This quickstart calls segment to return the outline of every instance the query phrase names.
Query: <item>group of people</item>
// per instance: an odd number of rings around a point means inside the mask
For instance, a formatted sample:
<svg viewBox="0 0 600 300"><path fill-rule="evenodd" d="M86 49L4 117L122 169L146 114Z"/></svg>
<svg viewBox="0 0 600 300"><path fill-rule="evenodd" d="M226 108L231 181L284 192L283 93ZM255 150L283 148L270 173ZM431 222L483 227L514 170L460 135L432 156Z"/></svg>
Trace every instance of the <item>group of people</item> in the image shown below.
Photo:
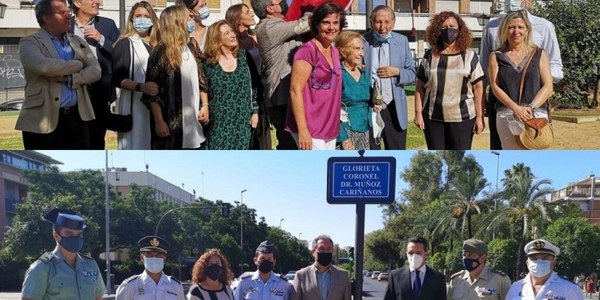
<svg viewBox="0 0 600 300"><path fill-rule="evenodd" d="M514 124L536 118L549 118L549 103L553 81L562 78L560 54L552 24L527 12L517 0L507 15L488 26L482 41L481 60L472 48L472 34L460 16L450 10L434 14L425 32L429 47L416 71L407 37L394 32L396 16L390 7L382 5L373 10L370 21L371 29L364 34L343 30L346 23L344 8L334 2L324 2L297 20L286 19L287 3L282 0L251 0L252 10L243 3L227 8L226 18L207 26L202 23L210 14L205 0L178 0L176 5L164 9L159 18L147 1L133 4L121 35L111 19L99 17L99 0L61 0L41 0L36 5L35 12L41 31L20 40L20 55L27 81L24 104L15 127L23 132L25 149L103 149L106 130L125 123L123 116L128 116L131 125L118 133L118 149L271 149L270 126L276 129L277 149L382 149L406 149L408 119L405 86L416 83L414 124L424 131L428 149L470 149L473 136L485 130L484 113L489 115L493 149L523 149L517 141L518 129ZM118 117L109 112L109 105L116 97L115 87L121 90L116 104ZM487 78L491 89L485 109ZM254 13L261 19L254 29Z"/></svg>
<svg viewBox="0 0 600 300"><path fill-rule="evenodd" d="M348 272L332 264L333 260L334 243L329 235L319 235L312 242L311 252L315 263L298 271L291 285L282 277L273 272L277 259L276 247L268 240L261 243L256 249L253 261L256 268L255 272L242 278L234 291L231 287L233 273L226 257L220 249L210 249L200 256L194 264L189 292L185 296L182 283L163 272L170 244L163 238L156 236L146 236L139 240L140 259L145 267L143 272L125 279L116 290L116 300L149 299L207 300L276 299L309 300L351 300L351 285ZM546 240L536 239L526 244L524 250L527 256L527 266L529 273L522 279L512 283L506 273L488 268L488 249L486 243L477 239L464 240L462 247L462 261L464 270L452 275L447 286L445 276L427 265L428 251L428 242L425 238L417 236L408 240L405 248L408 265L391 271L383 300L395 300L496 299L500 300L535 299L556 299L583 300L583 293L578 285L559 276L554 271L561 249ZM83 232L86 226L83 218L70 209L51 209L42 218L53 225L52 235L57 244L53 251L45 253L28 268L22 290L22 299L101 299L106 290L99 268L94 259L79 253L83 245Z"/></svg>

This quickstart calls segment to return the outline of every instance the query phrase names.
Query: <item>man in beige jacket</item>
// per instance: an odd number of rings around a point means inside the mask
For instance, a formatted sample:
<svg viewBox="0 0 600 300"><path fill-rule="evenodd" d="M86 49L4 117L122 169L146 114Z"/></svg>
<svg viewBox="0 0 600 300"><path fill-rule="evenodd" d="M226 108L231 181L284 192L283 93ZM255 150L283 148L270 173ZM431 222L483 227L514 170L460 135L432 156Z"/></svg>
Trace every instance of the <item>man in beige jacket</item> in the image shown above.
<svg viewBox="0 0 600 300"><path fill-rule="evenodd" d="M70 29L71 12L64 0L41 0L35 7L36 18L41 28L37 33L20 39L19 48L20 59L25 71L26 86L24 103L16 124L16 129L23 131L23 141L25 149L89 149L89 136L84 122L95 118L87 90L85 85L98 80L101 75L101 69L88 44L82 39L66 32Z"/></svg>

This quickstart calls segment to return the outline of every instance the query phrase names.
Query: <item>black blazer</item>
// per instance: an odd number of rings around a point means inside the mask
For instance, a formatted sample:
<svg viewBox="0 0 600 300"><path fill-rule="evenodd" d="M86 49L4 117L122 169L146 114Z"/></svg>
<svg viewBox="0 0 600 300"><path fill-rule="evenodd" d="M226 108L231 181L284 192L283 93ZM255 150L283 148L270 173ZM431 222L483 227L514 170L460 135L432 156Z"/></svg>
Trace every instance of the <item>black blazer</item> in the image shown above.
<svg viewBox="0 0 600 300"><path fill-rule="evenodd" d="M104 44L102 47L93 40L85 39L89 44L95 47L97 51L98 61L102 70L102 75L100 80L88 86L90 97L96 112L96 107L106 107L106 104L115 100L116 98L116 91L111 83L112 69L111 65L113 46L120 35L120 33L113 20L105 17L96 16L94 22L95 27L105 38ZM71 21L71 26L70 33L74 33L74 27L76 23L74 16Z"/></svg>
<svg viewBox="0 0 600 300"><path fill-rule="evenodd" d="M384 300L413 300L415 299L413 294L409 267L405 267L393 270L390 274ZM421 291L418 300L446 300L446 287L445 278L443 274L426 266L426 272Z"/></svg>

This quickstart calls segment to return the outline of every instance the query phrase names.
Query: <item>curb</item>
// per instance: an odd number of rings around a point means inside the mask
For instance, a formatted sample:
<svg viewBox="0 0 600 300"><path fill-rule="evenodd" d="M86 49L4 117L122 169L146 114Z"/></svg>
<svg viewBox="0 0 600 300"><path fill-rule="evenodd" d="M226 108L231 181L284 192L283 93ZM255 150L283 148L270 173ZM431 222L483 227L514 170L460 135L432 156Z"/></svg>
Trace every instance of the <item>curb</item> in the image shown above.
<svg viewBox="0 0 600 300"><path fill-rule="evenodd" d="M600 116L570 116L552 115L552 119L555 120L563 121L573 123L580 124L578 123L593 122L600 120Z"/></svg>

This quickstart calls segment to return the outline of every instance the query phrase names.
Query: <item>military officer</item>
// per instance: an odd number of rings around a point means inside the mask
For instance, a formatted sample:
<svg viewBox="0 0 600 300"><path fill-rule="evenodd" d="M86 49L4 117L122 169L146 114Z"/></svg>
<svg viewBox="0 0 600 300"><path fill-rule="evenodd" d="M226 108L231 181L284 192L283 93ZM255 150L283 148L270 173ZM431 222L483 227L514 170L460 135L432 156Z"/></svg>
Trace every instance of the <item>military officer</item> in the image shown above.
<svg viewBox="0 0 600 300"><path fill-rule="evenodd" d="M54 251L45 253L35 262L29 268L26 273L22 288L22 299L46 299L50 300L57 299L92 299L101 300L106 291L102 275L95 260L79 253L83 245L83 231L86 227L84 219L69 209L58 209L54 208L45 214L43 220L53 224L52 235L57 244Z"/></svg>
<svg viewBox="0 0 600 300"><path fill-rule="evenodd" d="M486 243L481 240L475 239L468 239L463 242L462 254L464 270L454 274L451 279L447 293L447 298L456 300L461 299L469 300L484 299L493 299L504 300L511 283L510 278L502 272L492 270L486 266L488 250Z"/></svg>
<svg viewBox="0 0 600 300"><path fill-rule="evenodd" d="M537 239L528 243L524 248L527 258L527 265L529 272L524 278L513 283L510 288L506 300L519 299L523 299L540 300L545 299L568 300L584 300L582 291L580 287L572 282L559 277L553 270L557 262L556 257L560 254L560 249L548 241L541 239Z"/></svg>
<svg viewBox="0 0 600 300"><path fill-rule="evenodd" d="M136 275L124 280L117 290L116 295L116 300L150 300L164 300L169 299L184 300L185 296L183 287L181 283L173 278L164 274L163 269L169 246L167 241L157 236L147 236L140 239L138 243L141 252L140 257L144 264L145 269L143 273Z"/></svg>
<svg viewBox="0 0 600 300"><path fill-rule="evenodd" d="M276 262L274 246L266 239L257 248L255 253L254 262L258 269L255 273L243 278L237 287L234 294L234 299L238 300L245 299L261 300L282 299L286 300L290 299L291 293L291 285L284 279L275 274L272 270Z"/></svg>

